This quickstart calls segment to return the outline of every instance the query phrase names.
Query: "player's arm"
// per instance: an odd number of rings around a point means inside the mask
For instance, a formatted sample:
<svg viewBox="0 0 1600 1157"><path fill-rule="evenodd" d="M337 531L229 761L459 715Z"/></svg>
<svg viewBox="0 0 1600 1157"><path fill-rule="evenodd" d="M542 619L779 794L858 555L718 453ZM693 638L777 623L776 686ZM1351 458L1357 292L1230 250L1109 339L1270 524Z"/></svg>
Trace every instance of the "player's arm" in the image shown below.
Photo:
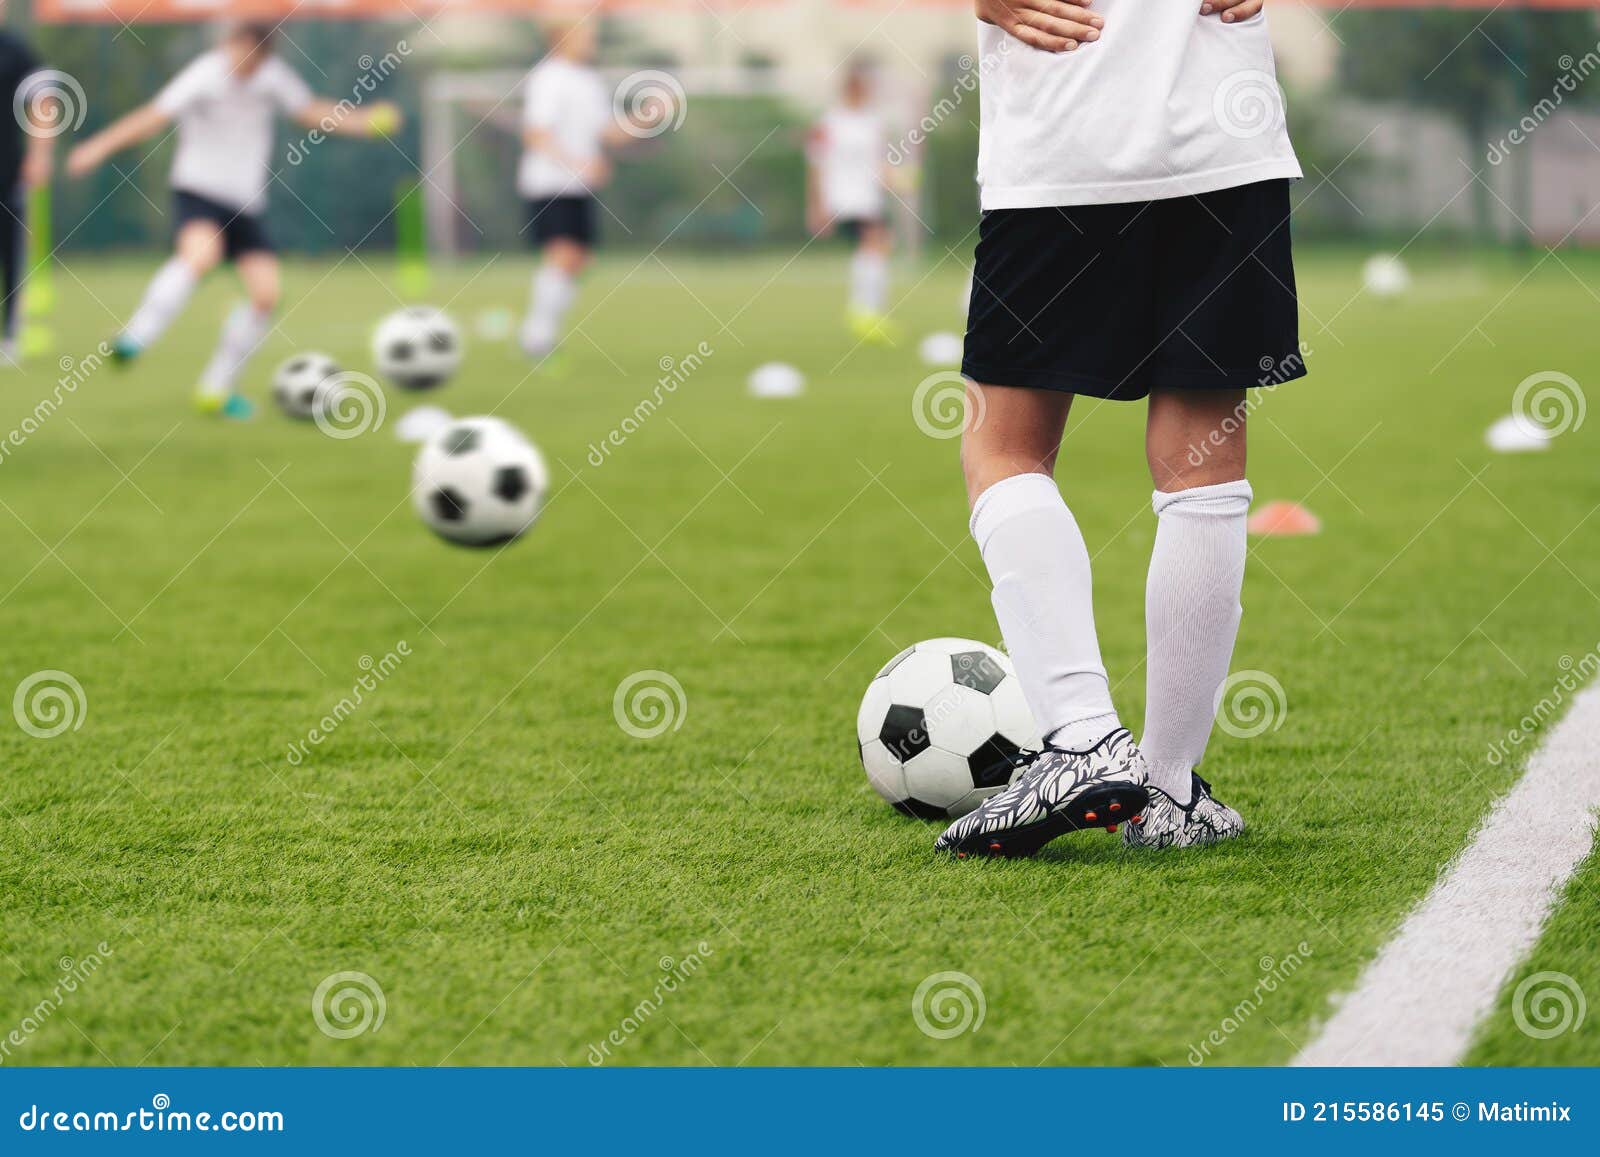
<svg viewBox="0 0 1600 1157"><path fill-rule="evenodd" d="M815 236L822 236L831 231L832 223L828 217L822 198L822 169L820 161L825 130L819 123L808 134L805 151L806 163L806 196L805 209L807 231Z"/></svg>
<svg viewBox="0 0 1600 1157"><path fill-rule="evenodd" d="M591 159L582 159L573 156L561 147L553 132L548 128L530 125L523 129L523 143L527 149L542 155L581 179L592 188L597 188L608 182L611 172L610 162L604 155Z"/></svg>
<svg viewBox="0 0 1600 1157"><path fill-rule="evenodd" d="M382 101L359 107L350 107L322 97L312 97L297 105L292 115L294 122L306 129L318 129L331 135L362 137L388 136L399 129L404 121L399 107L392 102Z"/></svg>
<svg viewBox="0 0 1600 1157"><path fill-rule="evenodd" d="M1261 12L1264 6L1264 0L1203 0L1200 9L1201 15L1218 15L1223 22L1239 22L1250 18Z"/></svg>
<svg viewBox="0 0 1600 1157"><path fill-rule="evenodd" d="M1090 11L1092 0L1074 0L1070 3L1063 0L975 0L975 11L979 20L996 26L1026 44L1045 51L1058 52L1074 50L1082 43L1097 40L1104 23L1103 17ZM1255 2L1259 8L1260 0L1241 0L1246 3ZM1209 0L1213 5L1221 0Z"/></svg>
<svg viewBox="0 0 1600 1157"><path fill-rule="evenodd" d="M72 149L67 158L66 170L72 177L81 177L91 172L119 151L150 139L165 129L171 122L171 117L154 103L149 103L125 115Z"/></svg>

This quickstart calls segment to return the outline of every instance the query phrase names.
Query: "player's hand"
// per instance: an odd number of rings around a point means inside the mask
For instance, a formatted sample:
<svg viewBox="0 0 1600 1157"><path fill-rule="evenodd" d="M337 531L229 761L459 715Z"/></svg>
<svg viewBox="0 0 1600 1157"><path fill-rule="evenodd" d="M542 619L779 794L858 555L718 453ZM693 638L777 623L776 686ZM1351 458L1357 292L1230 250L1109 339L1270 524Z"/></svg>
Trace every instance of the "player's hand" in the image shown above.
<svg viewBox="0 0 1600 1157"><path fill-rule="evenodd" d="M821 238L830 234L833 230L833 222L827 215L819 210L808 210L806 216L806 226L809 233L814 237Z"/></svg>
<svg viewBox="0 0 1600 1157"><path fill-rule="evenodd" d="M75 147L69 152L65 164L65 170L70 177L80 178L89 174L102 163L101 150L92 143L84 143Z"/></svg>
<svg viewBox="0 0 1600 1157"><path fill-rule="evenodd" d="M1200 9L1201 16L1218 15L1223 22L1239 22L1250 18L1260 13L1264 6L1264 0L1203 0Z"/></svg>
<svg viewBox="0 0 1600 1157"><path fill-rule="evenodd" d="M367 126L372 136L385 137L391 136L402 127L404 120L400 107L391 102L384 101L370 106L367 117Z"/></svg>
<svg viewBox="0 0 1600 1157"><path fill-rule="evenodd" d="M578 174L586 186L592 189L600 188L608 183L612 174L612 165L608 157L600 156L588 162L581 166Z"/></svg>
<svg viewBox="0 0 1600 1157"><path fill-rule="evenodd" d="M994 25L1031 47L1050 52L1073 51L1082 43L1098 40L1104 19L1088 9L1093 0L1074 0L1070 3L1063 0L975 0L975 13L981 21ZM1259 5L1261 0L1243 0ZM1215 4L1221 0L1208 0Z"/></svg>

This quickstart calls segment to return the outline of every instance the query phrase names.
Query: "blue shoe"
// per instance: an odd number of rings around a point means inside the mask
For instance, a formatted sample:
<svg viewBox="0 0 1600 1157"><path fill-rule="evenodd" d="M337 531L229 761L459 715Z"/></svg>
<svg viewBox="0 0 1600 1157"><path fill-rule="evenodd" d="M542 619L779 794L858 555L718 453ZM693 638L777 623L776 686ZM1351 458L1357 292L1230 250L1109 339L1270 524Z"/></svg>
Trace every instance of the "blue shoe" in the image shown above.
<svg viewBox="0 0 1600 1157"><path fill-rule="evenodd" d="M125 334L119 334L110 343L111 358L114 363L120 365L125 365L135 360L142 352L142 347L135 341Z"/></svg>

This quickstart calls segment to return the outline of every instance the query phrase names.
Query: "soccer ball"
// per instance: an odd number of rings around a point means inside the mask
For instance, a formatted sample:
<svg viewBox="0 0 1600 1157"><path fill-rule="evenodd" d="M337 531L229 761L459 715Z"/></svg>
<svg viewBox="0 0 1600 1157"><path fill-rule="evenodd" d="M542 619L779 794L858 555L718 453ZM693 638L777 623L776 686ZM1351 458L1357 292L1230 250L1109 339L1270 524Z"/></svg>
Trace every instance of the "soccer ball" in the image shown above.
<svg viewBox="0 0 1600 1157"><path fill-rule="evenodd" d="M342 370L330 357L319 353L306 353L294 356L280 366L273 376L272 391L276 403L286 416L299 420L311 420L319 414L327 415L338 395L339 383L330 380L339 376Z"/></svg>
<svg viewBox="0 0 1600 1157"><path fill-rule="evenodd" d="M857 721L860 756L871 786L897 810L907 815L927 819L957 818L1009 784L1016 769L1018 751L1042 745L1008 656L978 641L955 638L939 638L918 643L897 655L873 677L861 704Z"/></svg>
<svg viewBox="0 0 1600 1157"><path fill-rule="evenodd" d="M423 390L439 386L451 377L461 365L463 342L458 325L439 309L421 306L406 308L391 314L380 322L373 336L373 356L380 371L402 389Z"/></svg>
<svg viewBox="0 0 1600 1157"><path fill-rule="evenodd" d="M413 468L413 503L422 520L442 538L461 545L489 548L513 541L526 531L538 517L549 488L549 475L544 459L535 446L510 424L491 416L457 419L430 437L421 448Z"/></svg>

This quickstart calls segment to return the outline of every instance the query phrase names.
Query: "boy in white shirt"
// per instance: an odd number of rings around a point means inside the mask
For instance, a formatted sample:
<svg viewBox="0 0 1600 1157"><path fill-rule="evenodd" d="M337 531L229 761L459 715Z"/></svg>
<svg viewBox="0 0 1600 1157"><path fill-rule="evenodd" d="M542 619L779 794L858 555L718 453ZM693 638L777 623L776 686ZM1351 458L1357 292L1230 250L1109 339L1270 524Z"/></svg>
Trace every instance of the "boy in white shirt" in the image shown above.
<svg viewBox="0 0 1600 1157"><path fill-rule="evenodd" d="M228 315L215 353L202 374L195 402L200 412L241 419L250 417L254 408L235 388L241 371L269 331L280 293L279 263L264 223L276 117L279 112L304 127L341 135L372 136L393 131L401 121L396 107L383 101L355 109L315 96L302 80L273 50L276 24L242 23L228 27L218 47L192 61L151 101L80 144L68 155L67 172L76 177L87 175L121 149L146 141L176 123L178 141L170 177L175 207L174 254L151 281L137 310L111 344L116 359L129 362L156 340L181 313L202 278L224 260L232 262L249 298Z"/></svg>
<svg viewBox="0 0 1600 1157"><path fill-rule="evenodd" d="M825 113L813 128L808 151L807 217L809 230L818 237L837 231L854 247L850 272L849 323L859 340L893 344L887 314L891 234L885 219L885 172L888 162L888 142L883 120L872 104L872 75L868 65L856 61L847 69L839 103Z"/></svg>
<svg viewBox="0 0 1600 1157"><path fill-rule="evenodd" d="M1047 748L1007 789L949 827L937 845L958 855L1025 856L1067 831L1122 824L1124 842L1137 847L1191 846L1238 836L1245 826L1197 774L1237 636L1251 490L1245 479L1246 389L1303 377L1289 230L1288 184L1301 174L1286 132L1261 0L1199 0L1192 6L1147 0L975 0L983 60L979 170L983 207L963 369L970 386L962 459L973 510L971 528L992 579L995 612ZM1137 747L1115 711L1095 632L1088 547L1053 478L1069 407L1076 396L1148 401L1146 453L1155 487L1156 536L1146 587L1146 727Z"/></svg>
<svg viewBox="0 0 1600 1157"><path fill-rule="evenodd" d="M529 357L548 364L562 338L564 320L577 294L577 279L589 263L597 238L599 203L596 194L608 184L613 170L605 149L627 143L632 135L616 121L612 96L593 64L596 48L596 16L579 19L553 19L543 23L549 53L529 72L525 85L522 156L517 177L518 191L527 204L530 242L540 252L540 265L533 278L529 309L520 329L520 343Z"/></svg>

